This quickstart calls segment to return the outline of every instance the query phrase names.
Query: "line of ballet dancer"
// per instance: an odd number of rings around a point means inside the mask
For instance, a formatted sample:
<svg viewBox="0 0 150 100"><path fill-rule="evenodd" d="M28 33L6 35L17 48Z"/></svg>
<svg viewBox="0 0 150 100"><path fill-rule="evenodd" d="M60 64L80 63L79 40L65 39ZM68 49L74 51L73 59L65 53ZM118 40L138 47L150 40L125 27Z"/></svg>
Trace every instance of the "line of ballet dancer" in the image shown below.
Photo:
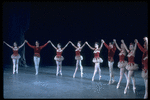
<svg viewBox="0 0 150 100"><path fill-rule="evenodd" d="M127 81L126 86L124 90L124 94L128 93L127 92L127 89L129 89L130 78L132 78L133 88L133 90L134 94L136 89L135 84L134 71L137 70L138 70L139 66L134 61L136 48L138 47L143 53L142 59L142 63L143 67L142 66L142 71L141 75L144 80L145 86L145 92L144 99L148 98L148 38L146 37L144 37L144 48L141 46L137 39L134 40L135 44L131 43L130 43L129 48L129 50L124 42L124 40L121 40L121 43L120 48L114 38L112 43L110 41L108 46L102 38L100 48L98 42L95 42L94 47L91 47L87 41L81 46L81 41L78 41L76 47L70 40L62 49L60 43L57 44L57 48L49 39L44 45L40 46L38 41L35 42L35 46L31 45L26 39L20 46L17 47L17 43L15 41L12 47L7 43L4 40L3 43L5 44L13 50L13 54L11 56L13 64L13 74L18 73L18 67L19 60L21 56L18 54L18 50L25 45L26 42L28 46L34 49L34 54L33 59L35 67L35 75L38 75L38 72L40 60L40 52L43 48L47 46L47 45L49 42L56 51L56 55L54 58L54 59L56 62L57 67L56 72L56 76L58 76L58 74L62 75L62 62L64 59L64 57L62 55L63 50L69 45L69 42L75 49L75 54L76 66L75 71L73 75L73 78L75 78L77 70L80 65L81 77L83 77L83 67L81 61L83 60L83 56L80 53L86 43L88 47L92 50L93 50L94 56L92 62L95 63L93 77L92 76L92 81L94 81L95 74L97 73L97 70L99 70L99 81L101 78L101 74L100 63L103 63L103 59L100 56L100 52L104 44L105 46L108 50L108 63L110 79L108 84L110 84L114 83L114 75L113 71L114 57L113 59L116 49L116 48L120 51L119 56L118 68L120 68L120 77L118 83L116 87L118 89L120 85L121 81L123 77L123 73L125 76ZM129 62L125 61L126 52L128 53L127 58L128 56L128 61ZM128 74L127 76L127 72L128 70Z"/></svg>

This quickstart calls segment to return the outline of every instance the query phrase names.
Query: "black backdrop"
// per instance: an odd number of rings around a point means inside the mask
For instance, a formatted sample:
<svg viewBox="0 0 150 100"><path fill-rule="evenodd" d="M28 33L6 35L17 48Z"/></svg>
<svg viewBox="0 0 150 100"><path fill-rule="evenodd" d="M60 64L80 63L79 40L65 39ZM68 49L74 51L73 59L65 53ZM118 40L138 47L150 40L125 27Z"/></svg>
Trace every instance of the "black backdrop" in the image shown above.
<svg viewBox="0 0 150 100"><path fill-rule="evenodd" d="M130 42L134 42L134 39L138 39L138 40L143 46L143 37L148 35L148 4L145 2L34 2L26 4L23 2L21 7L29 8L28 10L29 18L23 18L28 22L23 22L19 22L21 24L16 24L17 22L10 24L6 24L13 21L7 19L15 13L10 13L12 5L20 6L20 4L12 3L11 4L7 2L3 4L3 40L13 45L14 40L12 35L12 37L7 34L13 31L9 28L15 25L20 25L22 26L26 23L27 27L24 32L24 37L30 44L34 45L37 39L41 45L45 44L50 39L54 44L61 43L62 47L70 40L76 45L79 40L83 43L87 40L91 46L94 46L94 43L97 42L101 43L101 39L104 39L107 44L115 38L120 47L121 40L123 38L128 47ZM53 59L56 54L55 50L49 43L41 52L41 60L40 65L56 65L54 59ZM69 44L62 54L66 60L63 61L63 65L70 66L75 66L75 58L74 60L75 53L74 48ZM89 49L87 45L83 49L81 53L84 58L82 62L83 66L95 66L92 62L93 56L93 51ZM10 56L12 54L12 50L7 51L10 49L3 44L3 64L12 64ZM25 56L27 65L33 65L33 49L27 46L27 43L25 46ZM107 66L107 49L103 45L100 55L104 61L101 65L103 67ZM141 65L142 52L137 48L136 52L135 61L137 64ZM117 50L114 57L115 61L115 68L119 59L118 55L119 51ZM23 9L19 14L25 14L21 16L27 15ZM18 43L19 46L19 40ZM11 37L11 42L10 40Z"/></svg>

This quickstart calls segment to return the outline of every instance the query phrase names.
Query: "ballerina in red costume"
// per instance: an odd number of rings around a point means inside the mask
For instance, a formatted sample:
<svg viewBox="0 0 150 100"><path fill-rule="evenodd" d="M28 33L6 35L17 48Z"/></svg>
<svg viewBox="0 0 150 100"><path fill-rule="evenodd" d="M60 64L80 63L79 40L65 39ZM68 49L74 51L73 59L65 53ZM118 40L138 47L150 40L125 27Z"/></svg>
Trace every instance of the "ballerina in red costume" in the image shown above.
<svg viewBox="0 0 150 100"><path fill-rule="evenodd" d="M138 70L138 66L134 61L135 53L137 45L135 42L135 47L131 42L129 48L130 49L129 51L125 44L123 39L122 41L121 39L121 41L124 45L125 48L128 53L127 58L128 56L128 65L127 63L126 68L128 71L128 77L127 82L124 92L125 95L127 93L127 89L129 85L130 81L130 78L132 78L133 87L133 91L135 94L135 88L136 90L135 84L134 71L137 70Z"/></svg>
<svg viewBox="0 0 150 100"><path fill-rule="evenodd" d="M40 60L40 51L51 41L49 41L42 46L39 46L39 42L37 40L35 43L36 46L33 46L29 44L27 40L26 39L26 44L27 42L28 46L34 49L34 62L36 73L35 75L38 75L38 72Z"/></svg>
<svg viewBox="0 0 150 100"><path fill-rule="evenodd" d="M81 76L82 78L83 76L83 67L81 63L81 60L83 60L82 54L81 56L80 53L82 49L85 45L85 42L81 47L81 41L78 41L77 46L76 46L70 41L69 41L75 49L76 56L75 57L76 63L76 67L75 71L73 75L73 77L74 79L78 68L78 64L80 66Z"/></svg>
<svg viewBox="0 0 150 100"><path fill-rule="evenodd" d="M99 81L101 78L101 74L100 63L103 63L103 61L101 57L99 55L101 50L103 46L103 42L104 44L103 40L99 49L98 45L99 47L98 42L95 42L95 48L91 47L88 43L89 42L85 42L89 47L90 49L94 50L93 54L94 52L94 57L92 61L94 62L92 63L95 63L94 73L93 74L92 81L94 81L95 74L97 73L97 68L99 71Z"/></svg>
<svg viewBox="0 0 150 100"><path fill-rule="evenodd" d="M116 48L115 44L114 44L110 42L109 45L109 46L106 44L104 40L101 41L103 41L105 46L108 50L108 63L110 76L109 84L114 83L115 80L114 79L113 69L114 59L113 59L116 49ZM113 80L112 78L113 76Z"/></svg>
<svg viewBox="0 0 150 100"><path fill-rule="evenodd" d="M4 43L13 50L13 54L11 56L13 64L13 75L15 72L18 73L18 66L19 60L21 56L18 54L18 51L23 45L24 47L25 41L24 42L21 46L17 47L17 43L15 41L14 43L14 47L11 46L4 41L3 43ZM15 70L16 67L16 72Z"/></svg>
<svg viewBox="0 0 150 100"><path fill-rule="evenodd" d="M56 60L57 67L56 76L58 76L59 72L61 76L62 74L62 62L64 59L64 57L62 55L63 50L67 47L70 42L67 43L64 48L61 48L60 42L59 44L58 42L57 47L55 47L53 43L50 41L51 45L55 48L53 49L56 49L56 54L57 54L54 58L54 60Z"/></svg>
<svg viewBox="0 0 150 100"><path fill-rule="evenodd" d="M144 44L144 48L141 46L137 39L134 41L136 42L138 47L143 53L142 60L142 64L143 66L141 75L144 80L145 86L145 92L144 99L147 99L148 97L148 38L146 37L143 38L145 42Z"/></svg>
<svg viewBox="0 0 150 100"><path fill-rule="evenodd" d="M128 79L126 67L125 69L126 64L127 66L127 61L124 60L125 56L126 56L126 52L123 44L121 44L121 48L120 49L115 39L113 40L118 50L120 51L119 56L118 68L120 68L120 78L116 88L118 89L120 85L121 81L123 77L123 73L125 76L127 81L127 79Z"/></svg>

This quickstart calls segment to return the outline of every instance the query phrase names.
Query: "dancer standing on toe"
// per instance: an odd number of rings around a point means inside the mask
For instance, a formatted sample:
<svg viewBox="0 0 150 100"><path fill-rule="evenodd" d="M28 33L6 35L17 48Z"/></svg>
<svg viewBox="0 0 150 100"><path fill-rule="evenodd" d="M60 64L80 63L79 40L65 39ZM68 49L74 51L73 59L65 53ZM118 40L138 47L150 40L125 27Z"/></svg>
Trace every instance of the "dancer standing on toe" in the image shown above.
<svg viewBox="0 0 150 100"><path fill-rule="evenodd" d="M59 72L61 76L62 74L62 62L64 59L64 57L62 55L63 50L67 47L70 42L67 43L64 48L61 48L61 46L59 42L57 45L57 49L51 41L50 40L51 45L55 48L53 49L56 49L56 54L57 54L54 58L54 60L56 60L57 67L56 76L58 76Z"/></svg>
<svg viewBox="0 0 150 100"><path fill-rule="evenodd" d="M115 39L113 40L118 50L120 51L119 56L118 68L120 68L120 78L116 88L118 89L120 85L121 81L123 77L123 73L125 76L127 81L127 79L128 79L126 67L125 69L126 64L127 66L127 61L124 60L125 56L126 56L126 52L123 44L121 44L121 48L120 49Z"/></svg>
<svg viewBox="0 0 150 100"><path fill-rule="evenodd" d="M135 83L134 74L134 70L137 70L138 69L138 65L134 62L135 53L137 45L135 42L135 47L131 42L129 48L130 49L129 51L126 45L125 46L124 40L121 40L121 41L123 44L125 48L128 53L127 58L128 56L128 65L127 63L126 68L128 71L128 77L126 86L124 92L125 95L127 91L127 87L128 88L130 82L130 78L132 78L133 87L133 91L135 94L135 88L136 90Z"/></svg>
<svg viewBox="0 0 150 100"><path fill-rule="evenodd" d="M75 49L76 56L75 57L76 63L76 67L75 71L73 75L73 77L74 79L78 68L78 64L80 66L81 76L82 78L83 76L83 67L81 63L81 60L83 60L82 54L81 56L80 53L82 49L85 45L85 42L81 47L81 41L78 41L77 46L76 46L70 41L69 41Z"/></svg>
<svg viewBox="0 0 150 100"><path fill-rule="evenodd" d="M148 38L146 37L143 38L145 42L144 44L144 48L141 46L137 39L134 41L136 42L138 47L143 53L142 60L142 64L143 66L141 75L144 80L145 86L145 92L144 99L147 99L148 97Z"/></svg>
<svg viewBox="0 0 150 100"><path fill-rule="evenodd" d="M110 42L109 45L109 46L106 44L104 40L101 41L103 41L105 46L108 50L108 63L110 76L109 84L114 83L115 80L114 79L113 69L114 59L113 59L116 49L116 48L115 44ZM113 80L112 78L113 76Z"/></svg>
<svg viewBox="0 0 150 100"><path fill-rule="evenodd" d="M99 81L101 78L101 74L100 63L103 63L102 57L101 59L99 55L101 50L103 46L104 41L103 43L103 40L99 49L98 46L99 46L98 42L95 42L95 48L91 47L88 43L89 42L85 42L89 47L90 49L94 50L93 54L94 52L94 57L92 61L94 62L92 63L95 63L94 73L93 74L92 81L94 81L95 74L97 73L97 68L99 71Z"/></svg>
<svg viewBox="0 0 150 100"><path fill-rule="evenodd" d="M21 56L18 54L18 51L23 45L24 47L25 41L24 42L21 46L17 47L17 43L15 41L14 43L14 47L11 46L4 41L2 42L4 43L13 50L13 54L11 56L13 64L13 75L15 72L18 73L18 66L19 60ZM15 70L16 67L16 72Z"/></svg>
<svg viewBox="0 0 150 100"><path fill-rule="evenodd" d="M40 51L51 41L49 41L42 46L39 46L39 42L37 40L35 43L36 46L34 46L30 45L28 41L26 39L26 44L27 42L28 46L34 49L34 57L33 58L36 72L35 76L36 75L38 75L38 72L40 60Z"/></svg>

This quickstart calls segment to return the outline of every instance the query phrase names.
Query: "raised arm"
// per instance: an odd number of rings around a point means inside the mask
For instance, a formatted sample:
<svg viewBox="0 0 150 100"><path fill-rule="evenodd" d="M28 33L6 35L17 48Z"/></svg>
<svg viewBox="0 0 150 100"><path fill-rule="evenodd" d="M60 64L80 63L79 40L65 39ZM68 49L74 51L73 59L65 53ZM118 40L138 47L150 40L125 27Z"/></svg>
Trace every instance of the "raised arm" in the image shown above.
<svg viewBox="0 0 150 100"><path fill-rule="evenodd" d="M2 42L4 43L9 47L12 49L14 48L8 44L4 41Z"/></svg>
<svg viewBox="0 0 150 100"><path fill-rule="evenodd" d="M102 40L104 44L107 49L110 49L110 47L106 44L104 40L102 38Z"/></svg>
<svg viewBox="0 0 150 100"><path fill-rule="evenodd" d="M123 44L127 52L129 53L129 51L127 47L124 42L124 40L121 40L121 41Z"/></svg>
<svg viewBox="0 0 150 100"><path fill-rule="evenodd" d="M81 50L85 45L86 43L85 43L81 46Z"/></svg>
<svg viewBox="0 0 150 100"><path fill-rule="evenodd" d="M133 52L135 53L137 47L137 43L135 43L134 50Z"/></svg>
<svg viewBox="0 0 150 100"><path fill-rule="evenodd" d="M137 43L138 48L143 52L145 52L145 50L140 44L137 39L135 39L135 43Z"/></svg>
<svg viewBox="0 0 150 100"><path fill-rule="evenodd" d="M118 45L116 41L116 39L113 39L114 42L118 50L121 51L121 50Z"/></svg>
<svg viewBox="0 0 150 100"><path fill-rule="evenodd" d="M51 41L48 41L48 42L41 46L40 45L40 49L42 49Z"/></svg>
<svg viewBox="0 0 150 100"><path fill-rule="evenodd" d="M70 42L69 42L65 45L66 46L61 49L63 50L67 47Z"/></svg>
<svg viewBox="0 0 150 100"><path fill-rule="evenodd" d="M58 50L57 49L51 41L50 40L51 45L55 48L54 49Z"/></svg>
<svg viewBox="0 0 150 100"><path fill-rule="evenodd" d="M85 42L89 47L89 48L93 50L96 49L92 47L87 43L89 42Z"/></svg>
<svg viewBox="0 0 150 100"><path fill-rule="evenodd" d="M17 48L20 49L23 45L24 47L25 42L24 40L24 43Z"/></svg>
<svg viewBox="0 0 150 100"><path fill-rule="evenodd" d="M31 45L30 45L28 41L26 39L25 41L29 47L34 48L36 47Z"/></svg>
<svg viewBox="0 0 150 100"><path fill-rule="evenodd" d="M73 47L77 49L77 47L70 41L69 41L72 45Z"/></svg>
<svg viewBox="0 0 150 100"><path fill-rule="evenodd" d="M104 41L101 40L101 45L99 49L100 51L102 49Z"/></svg>

